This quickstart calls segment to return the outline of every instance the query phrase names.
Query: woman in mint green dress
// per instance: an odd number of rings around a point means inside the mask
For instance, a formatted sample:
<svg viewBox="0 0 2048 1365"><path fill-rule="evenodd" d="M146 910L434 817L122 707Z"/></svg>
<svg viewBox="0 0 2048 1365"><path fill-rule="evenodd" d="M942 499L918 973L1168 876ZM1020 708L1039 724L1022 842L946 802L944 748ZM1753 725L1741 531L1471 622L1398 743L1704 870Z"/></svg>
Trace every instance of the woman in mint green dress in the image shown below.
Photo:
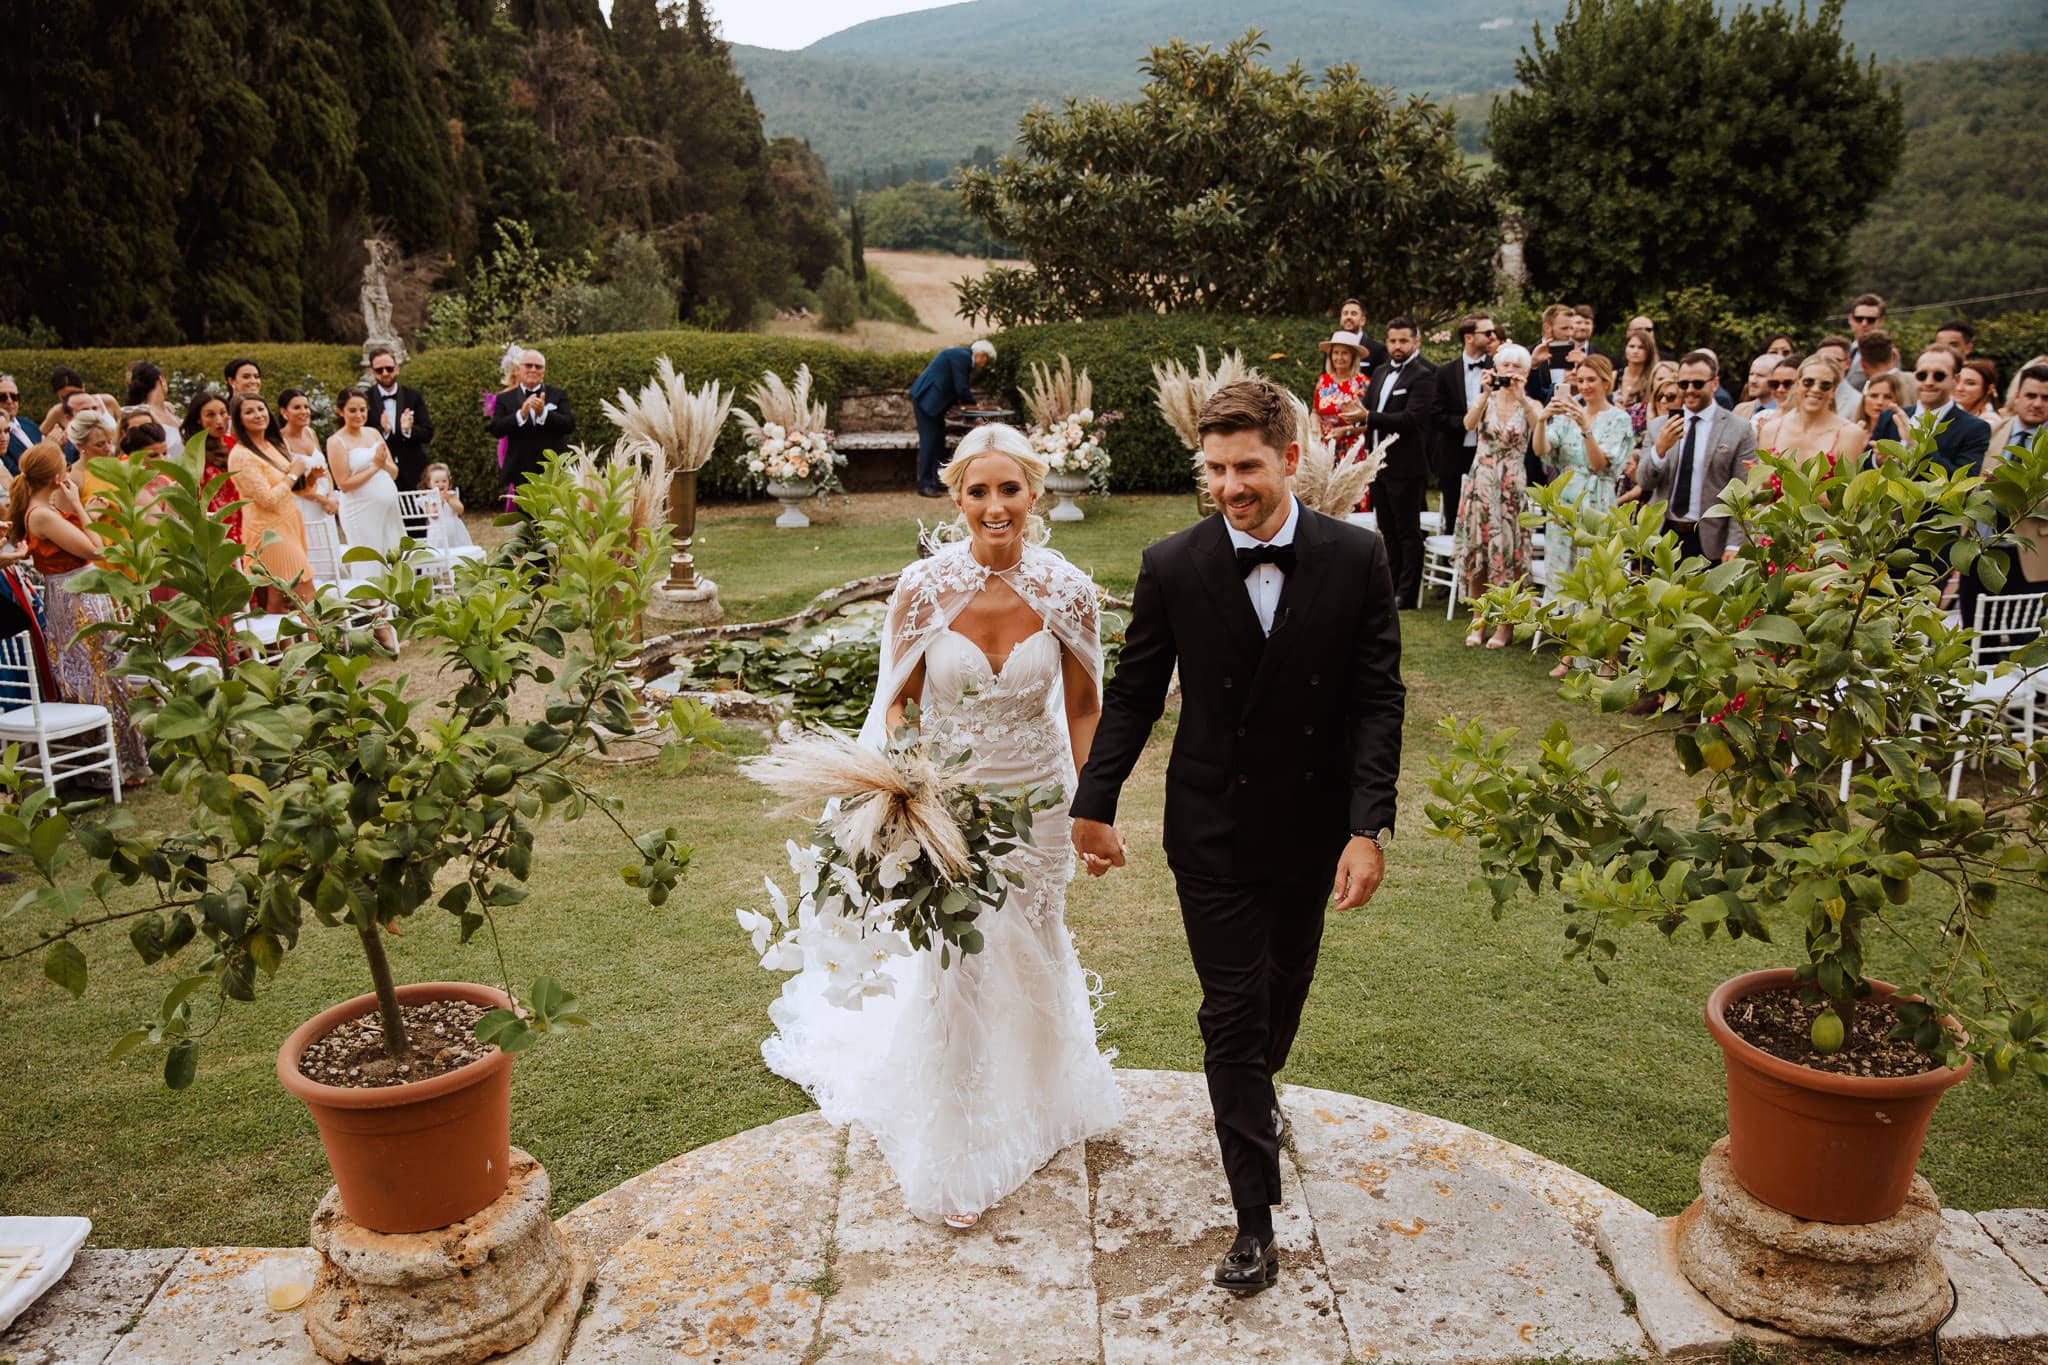
<svg viewBox="0 0 2048 1365"><path fill-rule="evenodd" d="M1627 464L1636 438L1629 412L1609 401L1614 380L1612 364L1603 355L1587 355L1572 372L1569 380L1576 398L1561 390L1545 409L1550 454L1560 473L1552 485L1562 501L1576 505L1582 515L1611 512L1616 506L1618 477ZM1545 556L1548 582L1554 584L1571 571L1580 552L1566 529L1553 519L1546 527ZM1552 674L1561 678L1569 669L1569 661L1560 663Z"/></svg>

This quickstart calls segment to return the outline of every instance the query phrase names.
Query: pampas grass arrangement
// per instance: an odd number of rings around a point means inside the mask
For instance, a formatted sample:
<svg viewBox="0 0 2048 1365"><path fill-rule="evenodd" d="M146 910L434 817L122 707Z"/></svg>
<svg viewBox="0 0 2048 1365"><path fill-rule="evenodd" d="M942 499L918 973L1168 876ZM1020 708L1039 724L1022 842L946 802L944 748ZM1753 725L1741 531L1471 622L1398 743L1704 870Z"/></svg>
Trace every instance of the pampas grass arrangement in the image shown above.
<svg viewBox="0 0 2048 1365"><path fill-rule="evenodd" d="M1262 377L1259 371L1244 360L1241 352L1233 351L1221 354L1213 372L1209 367L1204 348L1197 347L1197 368L1191 372L1178 360L1154 366L1156 403L1161 413L1199 465L1201 443L1198 425L1200 410L1216 389L1226 383Z"/></svg>
<svg viewBox="0 0 2048 1365"><path fill-rule="evenodd" d="M1294 493L1306 507L1340 519L1350 515L1382 467L1384 449L1371 451L1351 460L1339 461L1336 444L1324 436L1312 410L1300 398L1289 395L1296 416L1296 437L1301 454L1291 482ZM1383 438L1383 446L1399 439L1396 435Z"/></svg>
<svg viewBox="0 0 2048 1365"><path fill-rule="evenodd" d="M768 370L750 389L747 396L759 417L742 410L737 415L744 431L760 443L763 425L772 423L782 428L787 435L794 436L826 429L826 405L821 401L813 402L811 395L813 380L807 364L799 364L793 385L786 384L778 374Z"/></svg>
<svg viewBox="0 0 2048 1365"><path fill-rule="evenodd" d="M930 861L950 879L963 880L971 874L970 852L949 802L966 785L951 777L926 745L914 745L886 754L868 749L840 731L826 730L807 732L742 765L747 775L799 806L837 801L836 809L829 810L825 821L838 847L854 857L880 859L907 839L914 841Z"/></svg>
<svg viewBox="0 0 2048 1365"><path fill-rule="evenodd" d="M693 390L665 354L658 358L655 375L635 397L622 388L617 393L617 403L603 401L602 411L623 433L622 443L644 454L661 451L668 469L684 473L701 469L707 463L733 407L733 396L714 381Z"/></svg>
<svg viewBox="0 0 2048 1365"><path fill-rule="evenodd" d="M1022 394L1032 429L1045 431L1065 423L1069 418L1085 410L1092 415L1092 382L1085 368L1076 377L1068 355L1061 353L1056 372L1036 360L1030 366L1031 384Z"/></svg>

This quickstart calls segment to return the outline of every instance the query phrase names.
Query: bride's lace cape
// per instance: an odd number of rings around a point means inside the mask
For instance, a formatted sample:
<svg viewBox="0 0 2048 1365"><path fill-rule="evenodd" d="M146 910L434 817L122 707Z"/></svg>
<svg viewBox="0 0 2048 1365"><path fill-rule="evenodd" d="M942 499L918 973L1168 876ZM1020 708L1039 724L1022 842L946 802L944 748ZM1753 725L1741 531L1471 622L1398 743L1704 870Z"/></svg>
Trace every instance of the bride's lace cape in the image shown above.
<svg viewBox="0 0 2048 1365"><path fill-rule="evenodd" d="M1103 666L1098 593L1090 576L1050 548L1027 546L1019 563L1006 571L992 571L975 559L967 543L957 541L906 567L890 600L882 640L878 684L861 736L862 744L878 748L887 740L887 710L922 660L927 649L993 579L1000 577L1033 609L1049 633L1082 665L1099 698Z"/></svg>

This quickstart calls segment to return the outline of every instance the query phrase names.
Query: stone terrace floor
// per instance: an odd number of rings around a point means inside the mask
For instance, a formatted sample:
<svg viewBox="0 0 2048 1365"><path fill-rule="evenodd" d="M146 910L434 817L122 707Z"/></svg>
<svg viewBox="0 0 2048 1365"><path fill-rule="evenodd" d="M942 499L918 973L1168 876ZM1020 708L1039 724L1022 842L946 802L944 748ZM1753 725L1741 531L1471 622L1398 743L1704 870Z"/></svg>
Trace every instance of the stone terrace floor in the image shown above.
<svg viewBox="0 0 2048 1365"><path fill-rule="evenodd" d="M1784 1340L1724 1319L1678 1278L1663 1223L1615 1193L1520 1148L1452 1123L1351 1096L1288 1086L1283 1097L1294 1131L1279 1229L1283 1278L1267 1293L1240 1301L1207 1283L1233 1227L1200 1075L1123 1071L1130 1112L1118 1130L1060 1155L969 1233L911 1220L870 1137L803 1114L680 1156L565 1215L558 1226L598 1267L566 1354L570 1362L1102 1362L1481 1362L1570 1355L1595 1360L1725 1344L1731 1333ZM304 1249L84 1251L67 1279L0 1339L0 1361L149 1365L207 1361L313 1365L300 1315L271 1313L263 1299L263 1263ZM1975 1216L1950 1211L1942 1247L1961 1299L1944 1342L2048 1339L2048 1216L2021 1210Z"/></svg>

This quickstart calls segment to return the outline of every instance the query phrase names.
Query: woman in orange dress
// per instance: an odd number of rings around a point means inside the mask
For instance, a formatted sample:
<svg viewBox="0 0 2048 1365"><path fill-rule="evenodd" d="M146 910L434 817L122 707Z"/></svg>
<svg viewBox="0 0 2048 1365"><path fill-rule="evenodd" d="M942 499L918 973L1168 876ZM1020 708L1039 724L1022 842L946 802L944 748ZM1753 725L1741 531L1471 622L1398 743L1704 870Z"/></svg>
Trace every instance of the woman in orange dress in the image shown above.
<svg viewBox="0 0 2048 1365"><path fill-rule="evenodd" d="M106 634L81 634L88 625L113 619L113 602L104 594L72 591L72 579L89 567L104 545L99 535L87 527L84 506L60 445L45 440L24 453L9 495L9 539L25 541L33 564L44 580L43 606L47 622L47 641L61 695L52 700L105 707L111 714L124 787L142 784L150 773L144 743L128 715L126 691L117 675L117 659ZM79 780L90 786L109 787L108 774L101 772L83 775Z"/></svg>
<svg viewBox="0 0 2048 1365"><path fill-rule="evenodd" d="M266 611L281 612L312 598L312 577L308 562L304 527L294 487L305 476L309 464L303 455L289 455L277 444L271 412L260 394L235 395L230 404L230 426L236 442L228 457L228 469L237 490L246 501L243 511L243 544L251 550L267 572L289 588L289 594L269 585L262 590Z"/></svg>

